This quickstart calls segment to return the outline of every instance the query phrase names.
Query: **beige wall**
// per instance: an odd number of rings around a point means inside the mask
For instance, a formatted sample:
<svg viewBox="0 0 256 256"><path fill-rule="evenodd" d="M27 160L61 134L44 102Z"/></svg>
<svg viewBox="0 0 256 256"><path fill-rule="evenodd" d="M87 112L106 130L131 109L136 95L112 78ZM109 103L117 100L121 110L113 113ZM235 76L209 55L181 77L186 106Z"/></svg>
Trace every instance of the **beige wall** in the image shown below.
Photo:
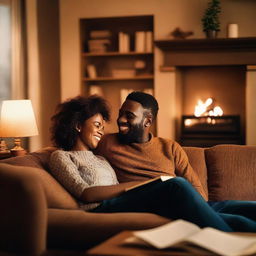
<svg viewBox="0 0 256 256"><path fill-rule="evenodd" d="M56 104L60 102L60 77L59 30L59 9L58 0L27 0L26 3L27 40L28 76L28 96L32 101L39 129L39 135L34 137L30 138L30 146L29 150L33 151L50 145L50 135L49 131L50 125L50 118L54 111Z"/></svg>
<svg viewBox="0 0 256 256"><path fill-rule="evenodd" d="M31 99L35 114L39 132L40 135L41 130L41 115L40 111L41 107L40 96L39 68L38 50L38 46L37 15L37 0L26 0L26 13L27 35L27 50L28 72L28 98ZM41 139L41 135L29 138L29 151L33 151L41 147L42 144Z"/></svg>
<svg viewBox="0 0 256 256"><path fill-rule="evenodd" d="M154 23L155 39L159 39L168 36L171 31L178 27L184 30L192 30L195 38L204 38L201 25L201 18L208 1L209 0L128 0L130 1L121 0L60 0L60 19L61 41L61 100L75 96L80 93L81 86L80 79L79 30L79 18L99 17L143 15L154 15ZM222 2L222 12L220 17L221 25L221 30L218 37L226 37L226 27L228 23L237 23L239 26L239 36L243 37L252 36L256 36L256 21L254 13L256 9L256 1L248 0L227 0ZM162 53L156 48L155 55L155 72L156 76L155 83L155 94L160 104L160 109L158 121L158 135L161 136L173 138L172 120L170 114L175 106L172 106L167 102L169 94L171 100L173 93L173 82L165 78L169 76L159 72L159 66L162 62Z"/></svg>
<svg viewBox="0 0 256 256"><path fill-rule="evenodd" d="M60 43L59 30L59 5L58 0L38 0L38 27L39 49L40 82L41 86L41 92L40 96L41 106L41 115L42 117L41 122L41 126L42 146L48 146L51 144L50 139L50 119L54 112L57 104L60 102L60 52L59 47Z"/></svg>
<svg viewBox="0 0 256 256"><path fill-rule="evenodd" d="M255 114L256 104L255 98L256 92L256 65L252 66L248 66L247 68L246 81L246 110L247 117L246 115L247 120L246 133L247 137L246 138L246 144L249 145L256 145L256 138L255 134L256 128L256 112Z"/></svg>

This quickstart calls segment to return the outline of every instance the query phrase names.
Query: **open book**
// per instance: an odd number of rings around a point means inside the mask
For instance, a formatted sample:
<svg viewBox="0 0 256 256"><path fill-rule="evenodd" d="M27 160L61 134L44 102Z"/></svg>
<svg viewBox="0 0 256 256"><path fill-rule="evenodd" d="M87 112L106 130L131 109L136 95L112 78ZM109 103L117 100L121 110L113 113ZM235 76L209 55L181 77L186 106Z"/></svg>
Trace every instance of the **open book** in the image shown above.
<svg viewBox="0 0 256 256"><path fill-rule="evenodd" d="M167 176L159 176L152 179L147 180L136 185L126 188L125 191L129 191L140 187L153 182L160 182L165 181L169 179L174 178L174 176L170 176L166 175Z"/></svg>
<svg viewBox="0 0 256 256"><path fill-rule="evenodd" d="M200 228L196 225L183 220L177 220L159 227L147 230L133 232L133 236L125 240L125 244L147 245L152 246L158 249L165 249L170 247L181 248L198 254L195 255L203 255L203 252L210 251L217 254L225 256L251 255L256 253L256 236L244 236L220 231L213 228Z"/></svg>

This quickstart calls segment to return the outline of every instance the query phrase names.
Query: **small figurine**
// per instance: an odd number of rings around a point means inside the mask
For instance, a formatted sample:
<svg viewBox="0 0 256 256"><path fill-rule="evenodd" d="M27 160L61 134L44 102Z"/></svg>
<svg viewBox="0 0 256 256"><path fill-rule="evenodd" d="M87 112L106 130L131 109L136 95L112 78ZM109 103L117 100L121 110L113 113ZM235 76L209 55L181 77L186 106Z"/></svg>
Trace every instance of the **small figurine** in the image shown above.
<svg viewBox="0 0 256 256"><path fill-rule="evenodd" d="M176 39L185 39L185 38L190 36L194 34L194 32L190 31L184 32L186 31L183 31L178 27L174 29L170 34Z"/></svg>

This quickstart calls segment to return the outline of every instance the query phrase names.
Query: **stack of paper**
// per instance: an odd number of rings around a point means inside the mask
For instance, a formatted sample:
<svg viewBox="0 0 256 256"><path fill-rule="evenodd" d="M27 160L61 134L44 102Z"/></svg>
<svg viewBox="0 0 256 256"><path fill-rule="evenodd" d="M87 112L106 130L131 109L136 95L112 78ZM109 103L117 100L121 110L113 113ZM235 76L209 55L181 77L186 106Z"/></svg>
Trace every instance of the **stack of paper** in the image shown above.
<svg viewBox="0 0 256 256"><path fill-rule="evenodd" d="M203 252L210 251L219 255L228 256L251 255L256 255L256 236L244 236L232 234L221 231L211 228L205 228L201 229L196 225L183 220L177 220L156 228L147 230L133 232L134 236L127 239L124 243L141 244L147 244L158 249L163 249L171 247L178 247L195 253L199 251L201 256Z"/></svg>

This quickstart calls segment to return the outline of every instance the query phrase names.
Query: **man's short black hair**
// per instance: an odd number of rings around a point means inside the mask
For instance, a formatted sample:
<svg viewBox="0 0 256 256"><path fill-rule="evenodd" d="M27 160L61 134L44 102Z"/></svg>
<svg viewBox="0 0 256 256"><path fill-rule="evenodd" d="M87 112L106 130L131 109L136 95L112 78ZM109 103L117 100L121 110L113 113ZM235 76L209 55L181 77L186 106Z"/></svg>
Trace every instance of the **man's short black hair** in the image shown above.
<svg viewBox="0 0 256 256"><path fill-rule="evenodd" d="M144 107L142 108L148 109L150 110L153 116L153 121L157 116L157 115L159 108L158 103L154 96L151 95L143 92L137 91L135 91L131 93L126 97L126 100L130 100L135 101L139 103Z"/></svg>

